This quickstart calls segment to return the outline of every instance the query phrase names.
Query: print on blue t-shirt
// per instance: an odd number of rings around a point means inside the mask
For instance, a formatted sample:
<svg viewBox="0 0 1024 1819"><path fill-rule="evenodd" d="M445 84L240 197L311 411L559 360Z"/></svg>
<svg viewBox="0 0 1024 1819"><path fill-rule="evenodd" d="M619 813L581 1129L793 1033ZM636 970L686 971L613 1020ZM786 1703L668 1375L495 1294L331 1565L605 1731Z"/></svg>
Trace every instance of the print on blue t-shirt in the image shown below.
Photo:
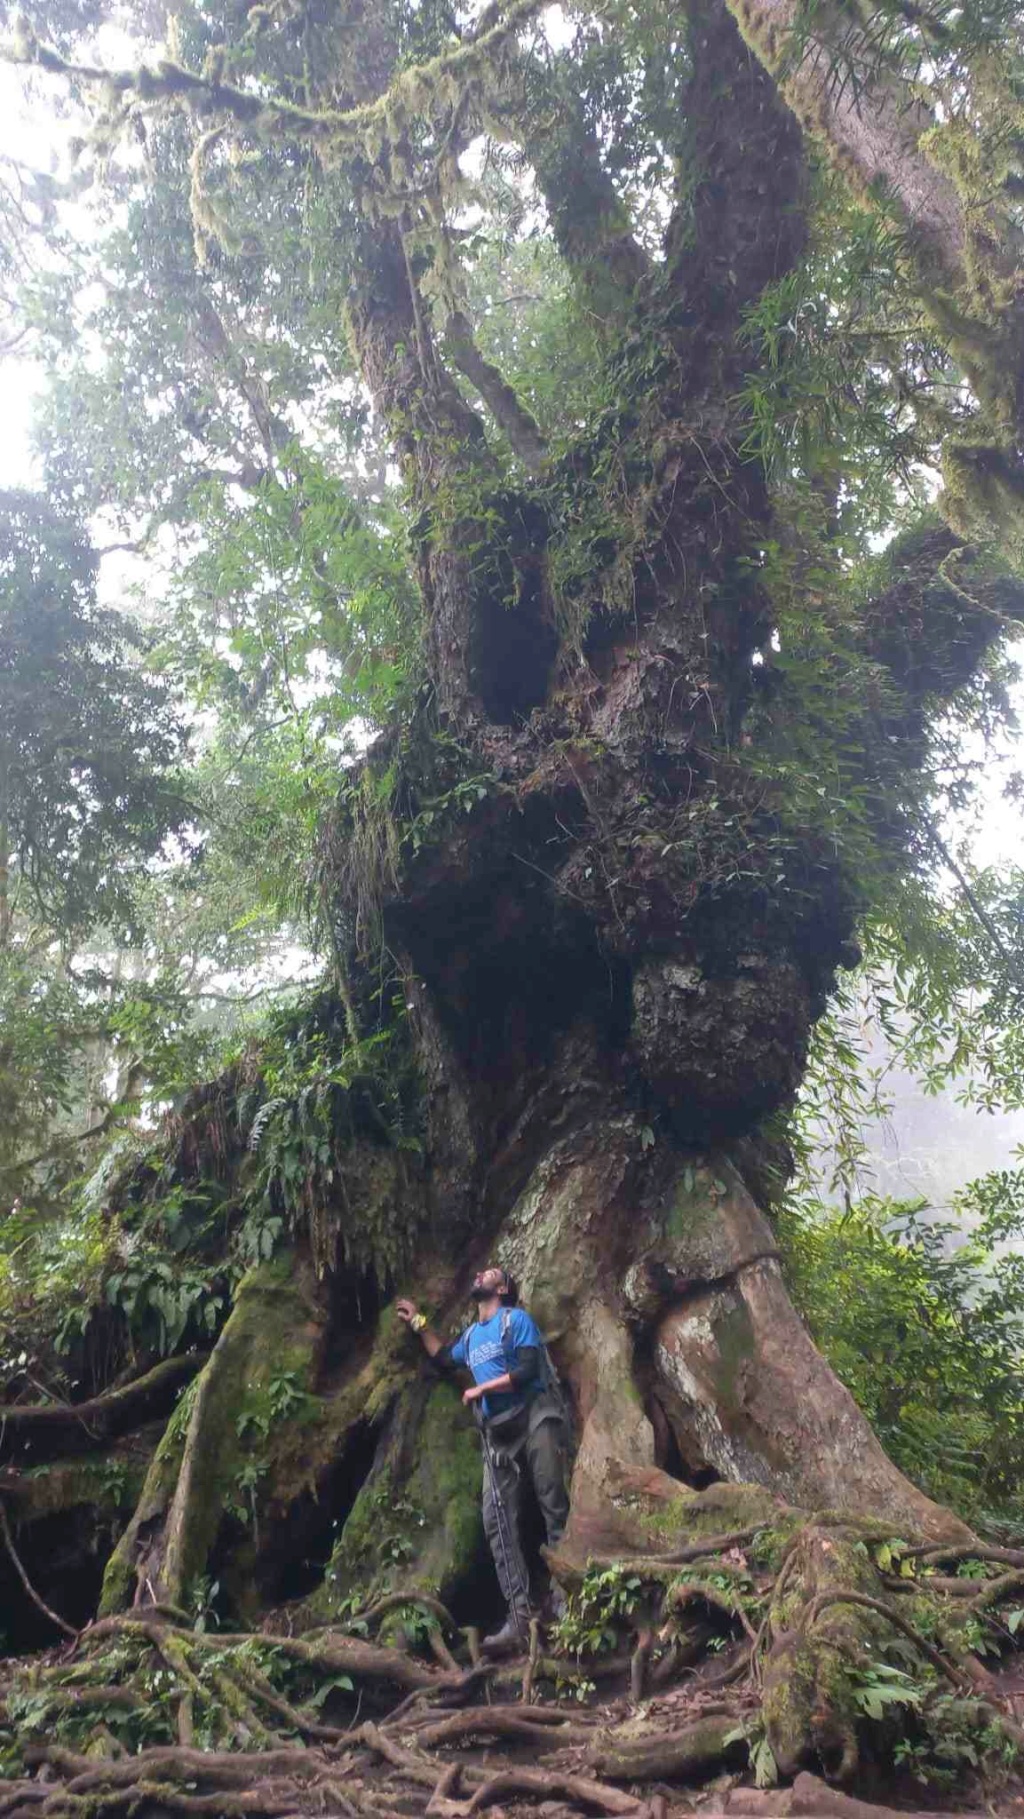
<svg viewBox="0 0 1024 1819"><path fill-rule="evenodd" d="M514 1364L516 1348L530 1346L540 1348L541 1342L539 1330L531 1316L522 1308L516 1307L508 1310L499 1310L489 1321L476 1323L452 1345L449 1353L452 1365L468 1367L477 1383L482 1384L501 1376ZM518 1394L507 1391L482 1397L483 1413L490 1419L525 1398L529 1399L539 1386L539 1380ZM504 1342L502 1332L503 1322L506 1328Z"/></svg>

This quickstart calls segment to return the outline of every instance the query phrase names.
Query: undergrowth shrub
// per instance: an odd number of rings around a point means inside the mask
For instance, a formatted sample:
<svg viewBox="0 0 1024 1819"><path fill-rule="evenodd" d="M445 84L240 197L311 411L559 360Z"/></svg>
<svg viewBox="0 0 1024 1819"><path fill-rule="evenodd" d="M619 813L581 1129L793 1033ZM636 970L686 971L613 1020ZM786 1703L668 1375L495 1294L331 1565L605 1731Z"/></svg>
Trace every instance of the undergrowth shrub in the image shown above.
<svg viewBox="0 0 1024 1819"><path fill-rule="evenodd" d="M800 1200L781 1215L780 1228L793 1293L817 1343L868 1417L893 1460L934 1498L950 1505L973 1524L1024 1538L1024 1254L1024 1173L1023 1169L998 1172L973 1183L955 1198L949 1218L936 1217L923 1202L903 1203L870 1194L844 1210L815 1199Z"/></svg>

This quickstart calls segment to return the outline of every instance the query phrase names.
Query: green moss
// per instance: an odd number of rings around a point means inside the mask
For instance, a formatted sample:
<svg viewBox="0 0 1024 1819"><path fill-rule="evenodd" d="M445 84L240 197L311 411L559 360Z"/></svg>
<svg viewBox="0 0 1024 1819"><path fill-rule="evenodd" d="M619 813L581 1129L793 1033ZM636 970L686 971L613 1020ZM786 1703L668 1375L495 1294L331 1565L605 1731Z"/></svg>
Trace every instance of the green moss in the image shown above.
<svg viewBox="0 0 1024 1819"><path fill-rule="evenodd" d="M194 1397L194 1385L190 1385L170 1418L148 1468L131 1520L110 1556L105 1570L99 1606L99 1615L115 1614L131 1606L135 1586L135 1569L140 1533L163 1518L170 1504L178 1477L185 1440L185 1415Z"/></svg>
<svg viewBox="0 0 1024 1819"><path fill-rule="evenodd" d="M109 1557L104 1573L98 1612L100 1616L116 1614L128 1609L132 1602L135 1583L135 1573L129 1551L123 1544L123 1540Z"/></svg>
<svg viewBox="0 0 1024 1819"><path fill-rule="evenodd" d="M766 1678L762 1696L762 1712L767 1738L781 1772L788 1776L816 1754L838 1752L855 1733L857 1712L845 1651L831 1644L800 1635L790 1638L775 1665L776 1671Z"/></svg>
<svg viewBox="0 0 1024 1819"><path fill-rule="evenodd" d="M1024 560L1024 486L1018 464L990 439L971 440L961 437L947 442L943 455L943 475L946 489L943 500L944 514L956 533L994 544L1013 562Z"/></svg>
<svg viewBox="0 0 1024 1819"><path fill-rule="evenodd" d="M688 1237L713 1223L717 1216L718 1202L726 1191L707 1169L689 1164L678 1175L675 1194L666 1206L664 1216L666 1236L676 1239Z"/></svg>
<svg viewBox="0 0 1024 1819"><path fill-rule="evenodd" d="M428 1387L418 1383L408 1388L397 1409L379 1458L355 1500L333 1554L323 1585L306 1601L305 1612L314 1619L324 1619L389 1589L428 1593L446 1599L455 1583L471 1569L483 1544L481 1512L481 1462L475 1431L450 1388L442 1383Z"/></svg>
<svg viewBox="0 0 1024 1819"><path fill-rule="evenodd" d="M768 1739L781 1771L788 1776L817 1754L835 1769L841 1756L849 1767L855 1758L858 1709L851 1669L861 1666L892 1635L888 1625L876 1613L841 1599L823 1609L809 1632L804 1624L808 1603L821 1593L852 1591L878 1597L876 1567L861 1539L813 1521L807 1524L781 1597L775 1596L772 1607L773 1630L783 1640L773 1649L765 1671L762 1706Z"/></svg>
<svg viewBox="0 0 1024 1819"><path fill-rule="evenodd" d="M141 1490L146 1469L137 1454L112 1452L100 1458L61 1461L31 1469L20 1474L16 1485L7 1493L20 1524L86 1506L101 1518L110 1518L133 1506Z"/></svg>
<svg viewBox="0 0 1024 1819"><path fill-rule="evenodd" d="M798 1511L789 1512L769 1490L757 1484L718 1483L699 1493L682 1490L669 1501L659 1497L644 1497L632 1491L612 1496L616 1507L628 1513L636 1528L636 1546L656 1550L668 1543L685 1543L744 1529L764 1527L786 1540L804 1516Z"/></svg>
<svg viewBox="0 0 1024 1819"><path fill-rule="evenodd" d="M745 1409L746 1397L741 1377L746 1367L753 1361L755 1348L754 1331L749 1311L744 1301L737 1297L714 1319L714 1332L717 1348L712 1372L720 1420L727 1423L742 1416Z"/></svg>
<svg viewBox="0 0 1024 1819"><path fill-rule="evenodd" d="M418 1561L417 1572L425 1575L423 1589L436 1589L442 1596L448 1585L469 1569L482 1541L481 1502L482 1467L477 1435L447 1386L438 1384L431 1392L420 1431L421 1440L419 1458L409 1481L409 1493L435 1523Z"/></svg>
<svg viewBox="0 0 1024 1819"><path fill-rule="evenodd" d="M203 1574L227 1504L237 1502L237 1491L253 1481L253 1467L261 1464L269 1472L275 1417L282 1425L296 1414L295 1397L311 1393L322 1330L313 1288L287 1253L252 1270L240 1284L232 1314L199 1382L189 1424L178 1485L168 1522L163 1572L166 1595L180 1603L189 1585Z"/></svg>
<svg viewBox="0 0 1024 1819"><path fill-rule="evenodd" d="M322 1329L315 1288L287 1253L259 1266L242 1280L230 1318L206 1367L178 1404L153 1457L133 1519L108 1563L101 1601L102 1612L121 1610L130 1601L141 1538L164 1525L163 1560L158 1568L162 1597L182 1604L192 1583L203 1575L226 1509L252 1509L272 1479L275 1448L286 1435L286 1451L295 1427L314 1420L318 1406L310 1396ZM252 1561L235 1548L228 1571L229 1588L244 1605Z"/></svg>

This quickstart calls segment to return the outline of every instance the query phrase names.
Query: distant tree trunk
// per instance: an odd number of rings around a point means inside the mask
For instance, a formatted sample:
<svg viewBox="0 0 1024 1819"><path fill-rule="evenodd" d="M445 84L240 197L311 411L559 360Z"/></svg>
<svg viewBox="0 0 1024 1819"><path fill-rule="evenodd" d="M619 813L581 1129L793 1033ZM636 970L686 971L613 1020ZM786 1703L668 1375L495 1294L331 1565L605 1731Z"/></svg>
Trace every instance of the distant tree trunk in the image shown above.
<svg viewBox="0 0 1024 1819"><path fill-rule="evenodd" d="M11 935L10 855L10 833L6 807L6 775L0 760L0 953L9 948Z"/></svg>

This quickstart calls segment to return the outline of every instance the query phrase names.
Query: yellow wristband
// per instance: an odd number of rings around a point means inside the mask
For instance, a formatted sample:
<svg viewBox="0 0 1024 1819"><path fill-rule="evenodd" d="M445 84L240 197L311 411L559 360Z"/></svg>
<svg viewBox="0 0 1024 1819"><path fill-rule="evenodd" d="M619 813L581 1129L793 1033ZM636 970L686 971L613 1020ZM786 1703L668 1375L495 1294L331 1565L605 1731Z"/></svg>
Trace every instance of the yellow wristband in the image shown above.
<svg viewBox="0 0 1024 1819"><path fill-rule="evenodd" d="M427 1321L425 1316L421 1313L416 1313L411 1319L409 1323L412 1331L418 1334L427 1326Z"/></svg>

